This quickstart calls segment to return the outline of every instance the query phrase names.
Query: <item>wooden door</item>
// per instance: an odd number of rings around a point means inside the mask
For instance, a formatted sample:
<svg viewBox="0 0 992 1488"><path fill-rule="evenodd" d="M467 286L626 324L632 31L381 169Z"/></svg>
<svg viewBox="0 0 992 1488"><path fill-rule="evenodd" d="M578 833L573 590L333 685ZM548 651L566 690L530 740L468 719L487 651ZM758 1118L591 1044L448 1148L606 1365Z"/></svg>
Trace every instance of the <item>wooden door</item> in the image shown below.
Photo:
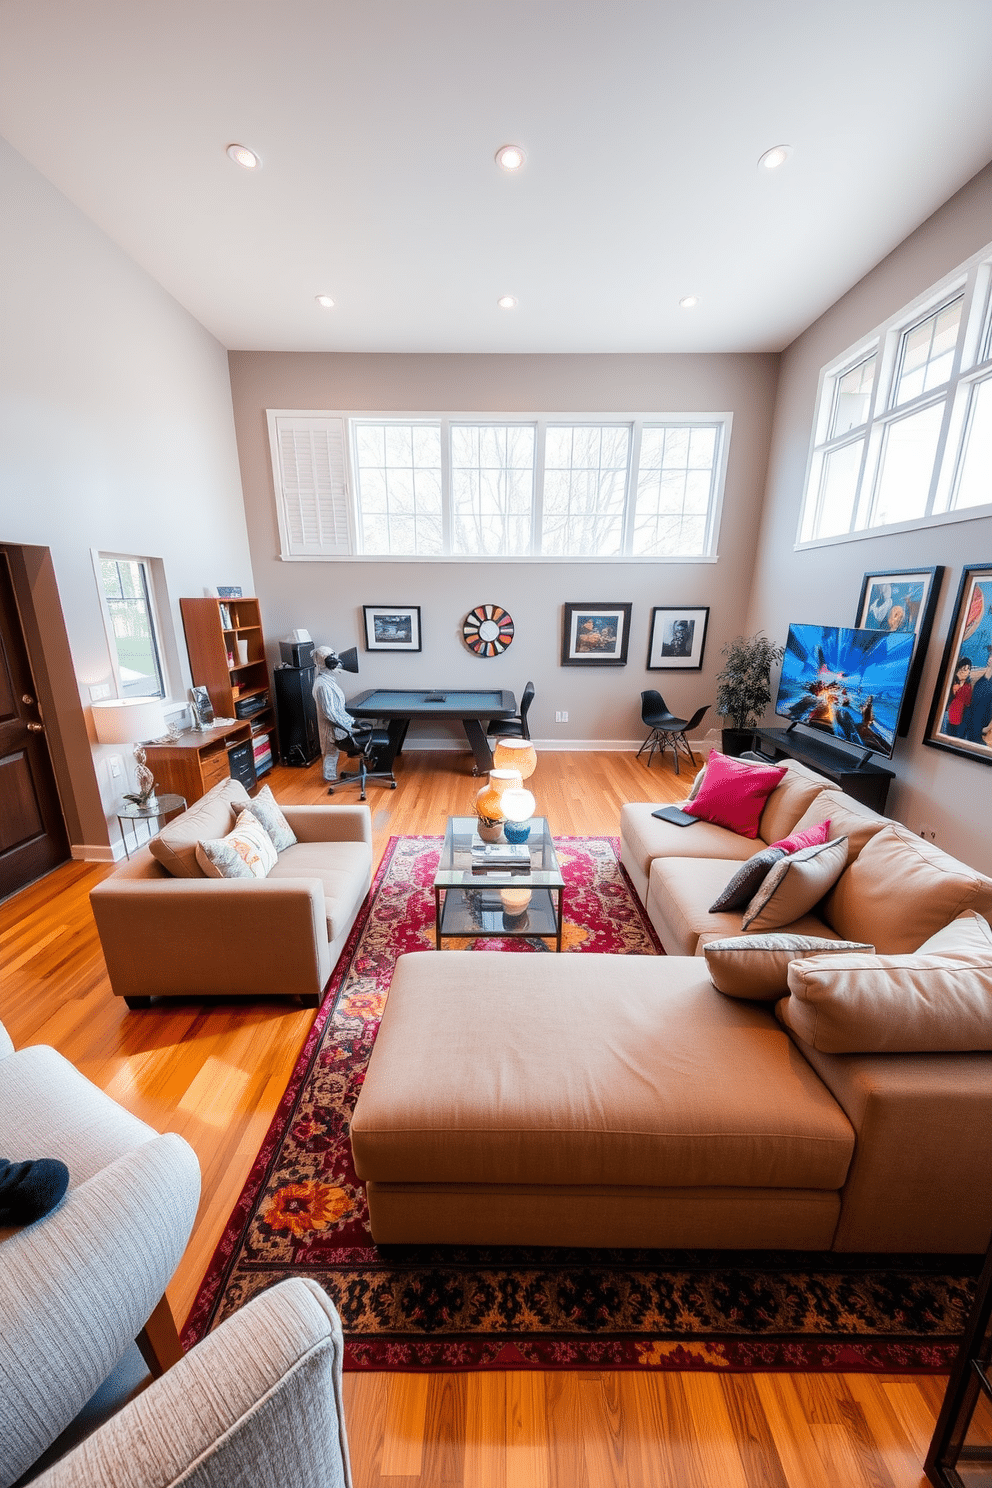
<svg viewBox="0 0 992 1488"><path fill-rule="evenodd" d="M0 553L0 898L4 898L69 858L69 844L48 748L6 554Z"/></svg>

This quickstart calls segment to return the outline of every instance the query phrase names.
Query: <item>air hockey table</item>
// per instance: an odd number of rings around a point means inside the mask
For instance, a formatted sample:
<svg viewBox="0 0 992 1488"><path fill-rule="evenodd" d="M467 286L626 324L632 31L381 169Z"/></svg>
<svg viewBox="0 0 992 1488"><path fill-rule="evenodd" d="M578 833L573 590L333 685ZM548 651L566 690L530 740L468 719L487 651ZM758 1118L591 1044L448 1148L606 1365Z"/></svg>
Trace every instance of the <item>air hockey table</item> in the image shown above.
<svg viewBox="0 0 992 1488"><path fill-rule="evenodd" d="M389 766L401 751L411 720L461 721L475 760L472 774L486 773L492 769L492 759L485 724L494 719L514 717L517 711L514 693L501 690L470 690L460 689L410 690L372 689L359 694L345 704L355 718L375 718L387 721L390 745Z"/></svg>

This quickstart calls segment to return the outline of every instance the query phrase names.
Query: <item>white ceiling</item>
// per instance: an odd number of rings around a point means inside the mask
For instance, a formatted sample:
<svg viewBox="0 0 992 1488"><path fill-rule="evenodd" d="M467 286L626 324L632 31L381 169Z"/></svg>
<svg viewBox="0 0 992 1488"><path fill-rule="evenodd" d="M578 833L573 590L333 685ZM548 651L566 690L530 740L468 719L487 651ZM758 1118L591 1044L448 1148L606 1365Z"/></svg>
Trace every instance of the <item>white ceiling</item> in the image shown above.
<svg viewBox="0 0 992 1488"><path fill-rule="evenodd" d="M366 351L539 352L778 350L791 340L992 157L992 2L976 0L455 0L0 0L0 133L229 348ZM501 173L492 157L503 142L521 143L529 158L517 177ZM243 172L224 153L232 140L252 146L264 160L260 172ZM794 153L781 171L758 171L758 156L782 142ZM517 310L499 311L497 297L517 295ZM321 291L337 301L331 312L314 304ZM692 312L677 306L690 293L701 298Z"/></svg>

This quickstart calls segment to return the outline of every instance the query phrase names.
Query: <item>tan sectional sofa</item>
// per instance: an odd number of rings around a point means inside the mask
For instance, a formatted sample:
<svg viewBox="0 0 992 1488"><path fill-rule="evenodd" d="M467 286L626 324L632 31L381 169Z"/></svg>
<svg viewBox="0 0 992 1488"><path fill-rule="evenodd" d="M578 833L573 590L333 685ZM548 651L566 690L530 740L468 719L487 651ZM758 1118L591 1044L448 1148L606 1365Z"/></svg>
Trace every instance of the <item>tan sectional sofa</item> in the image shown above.
<svg viewBox="0 0 992 1488"><path fill-rule="evenodd" d="M281 851L267 878L207 878L195 859L196 842L225 836L251 799L238 781L226 780L213 788L91 893L91 901L113 991L133 1008L148 1006L150 997L262 995L296 997L306 1006L316 1007L371 885L372 861L371 815L366 805L284 806L281 810L298 841Z"/></svg>
<svg viewBox="0 0 992 1488"><path fill-rule="evenodd" d="M400 958L351 1129L356 1170L367 1184L373 1234L378 1242L815 1249L851 1252L979 1252L992 1232L992 940L983 916L992 915L992 882L853 801L801 766L793 765L764 808L758 841L704 823L684 829L652 818L650 803L623 808L623 861L670 955L662 958L426 952ZM891 1007L899 1008L899 977L908 977L923 1027L903 1041L912 1052L872 1052L835 1033L851 1007L810 1036L812 1000L787 1027L792 982L811 1000L821 995L824 962L840 968L857 990L867 974L844 954L791 960L788 986L759 988L754 999L724 996L712 984L704 946L741 932L741 913L709 915L709 906L743 860L798 827L830 818L831 834L849 837L850 863L823 902L788 932L873 944ZM907 956L951 921L950 943L972 936L964 993L949 996L951 1031L927 1038L933 958Z"/></svg>

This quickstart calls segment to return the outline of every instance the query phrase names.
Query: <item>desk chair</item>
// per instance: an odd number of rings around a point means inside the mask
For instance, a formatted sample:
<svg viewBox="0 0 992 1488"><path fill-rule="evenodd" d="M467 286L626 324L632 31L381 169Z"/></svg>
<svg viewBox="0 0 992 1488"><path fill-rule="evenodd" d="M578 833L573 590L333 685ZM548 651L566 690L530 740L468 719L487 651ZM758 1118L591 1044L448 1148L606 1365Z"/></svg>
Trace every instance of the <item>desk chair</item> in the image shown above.
<svg viewBox="0 0 992 1488"><path fill-rule="evenodd" d="M366 801L366 781L371 780L387 780L394 791L397 785L391 767L383 769L376 769L381 754L389 757L390 741L388 731L383 728L373 727L369 730L351 733L336 741L345 754L358 760L358 768L355 772L339 773L329 785L328 794L333 796L336 786L355 783L360 785L360 801Z"/></svg>
<svg viewBox="0 0 992 1488"><path fill-rule="evenodd" d="M535 694L534 682L528 681L522 694L519 714L509 718L500 718L491 720L487 729L487 735L491 737L521 737L526 740L531 740L527 716Z"/></svg>
<svg viewBox="0 0 992 1488"><path fill-rule="evenodd" d="M680 774L679 763L680 750L688 756L694 767L698 769L698 763L688 742L687 734L701 722L710 705L704 705L696 711L690 719L679 718L671 713L660 693L655 690L642 691L642 721L650 730L636 757L648 749L648 767L655 751L662 752L670 744L673 749L673 758L676 775Z"/></svg>

